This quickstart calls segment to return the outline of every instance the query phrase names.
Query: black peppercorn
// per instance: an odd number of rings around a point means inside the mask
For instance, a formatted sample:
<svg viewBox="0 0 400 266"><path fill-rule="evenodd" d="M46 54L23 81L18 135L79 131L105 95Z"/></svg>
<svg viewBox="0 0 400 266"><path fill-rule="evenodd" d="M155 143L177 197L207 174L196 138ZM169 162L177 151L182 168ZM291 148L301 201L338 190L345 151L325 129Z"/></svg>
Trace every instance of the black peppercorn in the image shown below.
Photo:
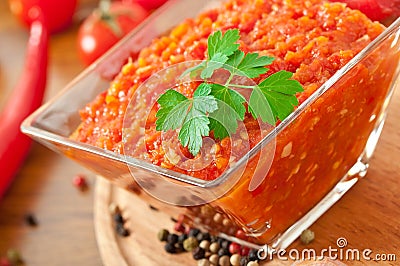
<svg viewBox="0 0 400 266"><path fill-rule="evenodd" d="M203 241L204 240L208 240L208 242L211 238L209 233L207 232L199 232L196 237L199 242Z"/></svg>
<svg viewBox="0 0 400 266"><path fill-rule="evenodd" d="M250 261L255 261L259 259L258 256L258 250L254 249L251 249L249 252L248 257Z"/></svg>
<svg viewBox="0 0 400 266"><path fill-rule="evenodd" d="M183 243L185 239L186 240L188 237L188 235L186 234L182 234L178 236L178 241L179 243Z"/></svg>
<svg viewBox="0 0 400 266"><path fill-rule="evenodd" d="M178 238L179 238L177 234L171 233L173 234L169 234L167 238L167 242L173 244L177 243L178 242Z"/></svg>
<svg viewBox="0 0 400 266"><path fill-rule="evenodd" d="M173 254L171 253L176 253L176 248L174 244L172 243L167 243L164 247L166 252L170 253Z"/></svg>
<svg viewBox="0 0 400 266"><path fill-rule="evenodd" d="M114 221L117 223L122 223L120 224L124 223L124 220L121 213L115 213L113 216Z"/></svg>
<svg viewBox="0 0 400 266"><path fill-rule="evenodd" d="M25 217L25 219L26 223L30 226L35 227L38 225L38 222L36 218L33 214L27 214Z"/></svg>
<svg viewBox="0 0 400 266"><path fill-rule="evenodd" d="M228 249L224 248L220 248L218 251L217 255L221 257L225 255L227 256L230 256L231 255Z"/></svg>
<svg viewBox="0 0 400 266"><path fill-rule="evenodd" d="M247 266L248 262L250 261L247 256L243 256L242 258L241 256L240 265L241 266Z"/></svg>
<svg viewBox="0 0 400 266"><path fill-rule="evenodd" d="M229 250L229 245L230 247L231 242L227 240L223 240L222 242L221 240L220 247L228 250Z"/></svg>
<svg viewBox="0 0 400 266"><path fill-rule="evenodd" d="M192 255L195 260L199 260L204 258L205 257L205 253L206 253L204 249L202 248L198 247L196 248L192 251Z"/></svg>
<svg viewBox="0 0 400 266"><path fill-rule="evenodd" d="M188 236L191 237L196 237L201 231L199 229L195 228L191 228L189 231Z"/></svg>
<svg viewBox="0 0 400 266"><path fill-rule="evenodd" d="M120 223L117 223L116 226L116 232L121 236L126 237L130 235L130 231L124 227L124 225Z"/></svg>

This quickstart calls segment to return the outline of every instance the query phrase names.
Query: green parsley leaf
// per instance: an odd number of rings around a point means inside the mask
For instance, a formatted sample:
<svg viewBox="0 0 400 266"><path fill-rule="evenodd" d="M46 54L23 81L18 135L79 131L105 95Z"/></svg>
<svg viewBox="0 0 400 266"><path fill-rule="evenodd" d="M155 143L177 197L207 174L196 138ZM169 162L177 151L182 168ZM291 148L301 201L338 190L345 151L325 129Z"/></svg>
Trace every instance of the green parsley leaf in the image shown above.
<svg viewBox="0 0 400 266"><path fill-rule="evenodd" d="M239 44L235 43L240 39L239 30L237 29L231 29L226 31L224 35L223 36L221 31L217 31L209 36L208 39L208 56L209 60L213 60L213 58L216 54L220 53L225 55L228 57L234 53L239 48Z"/></svg>
<svg viewBox="0 0 400 266"><path fill-rule="evenodd" d="M245 55L244 52L239 50L234 53L229 59L226 64L233 67L232 72L237 75L244 76L250 78L255 78L267 72L269 70L265 66L269 65L273 62L274 58L267 56L261 56L257 53L249 53Z"/></svg>
<svg viewBox="0 0 400 266"><path fill-rule="evenodd" d="M211 88L211 94L217 99L223 102L232 108L236 115L237 120L238 119L243 120L246 110L243 104L246 102L246 99L239 93L234 90L219 84L210 84Z"/></svg>
<svg viewBox="0 0 400 266"><path fill-rule="evenodd" d="M190 152L195 155L199 152L202 145L202 136L208 136L210 130L208 126L209 122L207 115L218 108L217 103L214 97L210 95L211 90L211 86L203 82L196 90L194 93L193 99L189 99L180 93L171 89L166 91L157 101L161 107L157 113L156 129L164 131L177 129L181 126L178 137L183 146L188 146Z"/></svg>
<svg viewBox="0 0 400 266"><path fill-rule="evenodd" d="M212 59L207 61L206 63L206 67L202 70L200 77L203 79L205 79L209 78L213 75L214 71L221 68L228 59L229 58L225 55L221 53L218 53L214 55Z"/></svg>
<svg viewBox="0 0 400 266"><path fill-rule="evenodd" d="M293 74L287 71L280 71L273 74L264 80L258 85L258 89L253 89L249 102L253 115L260 116L264 122L276 122L276 118L283 120L293 111L295 106L299 104L295 94L304 90L298 81L290 79ZM269 117L266 111L261 109L266 106L260 98L266 97L265 98L269 105L274 117L273 120Z"/></svg>
<svg viewBox="0 0 400 266"><path fill-rule="evenodd" d="M170 129L174 130L183 124L185 116L183 115L189 107L189 103L188 98L183 95L175 90L169 89L165 93L161 95L157 101L161 107L156 114L157 119L156 122L156 130L161 131L166 131ZM178 113L174 117L173 113Z"/></svg>
<svg viewBox="0 0 400 266"><path fill-rule="evenodd" d="M222 139L226 137L231 133L235 133L238 126L237 120L243 120L246 110L243 104L246 102L245 98L239 93L227 87L223 86L219 84L210 84L211 88L211 93L218 101L218 109L209 115L210 121L210 131L213 130L214 132L214 137L218 139Z"/></svg>
<svg viewBox="0 0 400 266"><path fill-rule="evenodd" d="M250 95L249 104L248 108L254 119L257 119L257 117L260 117L262 121L267 123L273 126L276 122L276 117L271 109L270 103L268 102L263 93L258 87L255 87Z"/></svg>
<svg viewBox="0 0 400 266"><path fill-rule="evenodd" d="M289 115L298 104L295 94L304 90L296 80L291 79L292 73L285 71L280 71L270 76L257 85L232 84L235 76L243 76L255 79L269 70L265 67L273 63L274 57L261 56L257 53L245 53L239 50L239 32L236 28L225 32L218 31L210 35L208 39L208 59L184 71L181 77L189 74L193 77L199 77L205 81L213 76L214 72L219 69L226 69L230 74L224 85L202 82L194 92L193 98L189 99L175 90L167 90L158 100L160 107L157 113L156 129L165 131L180 129L178 138L183 146L187 146L190 152L195 155L201 150L203 136L208 136L210 131L214 131L214 138L222 139L237 131L238 126L238 120L244 120L246 110L245 105L246 99L239 93L231 88L251 89L250 98L248 104L248 109L255 119L260 118L264 122L274 125L278 119L283 120Z"/></svg>

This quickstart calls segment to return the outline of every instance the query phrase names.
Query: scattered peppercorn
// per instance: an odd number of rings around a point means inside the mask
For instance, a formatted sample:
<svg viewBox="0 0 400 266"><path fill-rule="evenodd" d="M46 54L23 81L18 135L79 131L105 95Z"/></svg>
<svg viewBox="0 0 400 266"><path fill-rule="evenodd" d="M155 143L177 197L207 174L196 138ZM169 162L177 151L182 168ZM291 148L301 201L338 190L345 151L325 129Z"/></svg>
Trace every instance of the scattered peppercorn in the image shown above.
<svg viewBox="0 0 400 266"><path fill-rule="evenodd" d="M172 244L176 244L178 242L178 238L179 238L177 234L171 233L167 236L167 242Z"/></svg>
<svg viewBox="0 0 400 266"><path fill-rule="evenodd" d="M88 187L88 184L84 175L80 174L74 176L72 182L74 186L83 191L84 189L85 191Z"/></svg>
<svg viewBox="0 0 400 266"><path fill-rule="evenodd" d="M217 253L220 248L219 244L217 243L219 242L215 242L211 243L209 248L210 252L214 254Z"/></svg>
<svg viewBox="0 0 400 266"><path fill-rule="evenodd" d="M118 205L114 203L111 203L109 206L109 210L112 215L116 214L117 213L121 213L121 211Z"/></svg>
<svg viewBox="0 0 400 266"><path fill-rule="evenodd" d="M213 265L218 265L219 263L219 256L216 254L212 254L209 258L210 263Z"/></svg>
<svg viewBox="0 0 400 266"><path fill-rule="evenodd" d="M149 208L154 211L158 211L160 210L152 205L149 205Z"/></svg>
<svg viewBox="0 0 400 266"><path fill-rule="evenodd" d="M222 255L219 259L219 265L222 266L230 266L230 260L229 256L225 255L223 257Z"/></svg>
<svg viewBox="0 0 400 266"><path fill-rule="evenodd" d="M252 261L248 262L247 266L259 266L259 263L256 261Z"/></svg>
<svg viewBox="0 0 400 266"><path fill-rule="evenodd" d="M28 225L34 227L36 227L38 224L38 222L36 218L33 214L27 214L25 217L25 221L27 224Z"/></svg>
<svg viewBox="0 0 400 266"><path fill-rule="evenodd" d="M250 261L255 261L259 259L258 256L258 250L254 249L251 249L249 252L248 257Z"/></svg>
<svg viewBox="0 0 400 266"><path fill-rule="evenodd" d="M176 222L174 226L174 230L177 232L184 233L185 231L185 227L182 222Z"/></svg>
<svg viewBox="0 0 400 266"><path fill-rule="evenodd" d="M164 247L166 252L171 253L171 254L176 253L176 248L174 244L172 243L166 243L166 245Z"/></svg>
<svg viewBox="0 0 400 266"><path fill-rule="evenodd" d="M240 266L240 264L241 256L238 254L234 254L230 257L230 261L231 265L236 266Z"/></svg>
<svg viewBox="0 0 400 266"><path fill-rule="evenodd" d="M210 245L210 241L206 240L202 240L199 245L200 247L207 251L209 250Z"/></svg>
<svg viewBox="0 0 400 266"><path fill-rule="evenodd" d="M220 245L220 247L228 250L231 243L230 241L226 240L225 240L221 238Z"/></svg>
<svg viewBox="0 0 400 266"><path fill-rule="evenodd" d="M211 238L209 233L207 232L199 232L196 237L197 237L197 238L199 242L205 240L210 240Z"/></svg>
<svg viewBox="0 0 400 266"><path fill-rule="evenodd" d="M11 263L7 258L3 257L1 258L0 259L0 266L12 266Z"/></svg>
<svg viewBox="0 0 400 266"><path fill-rule="evenodd" d="M118 212L119 213L115 213L113 216L113 218L116 223L120 223L123 224L124 222L124 220L122 214Z"/></svg>
<svg viewBox="0 0 400 266"><path fill-rule="evenodd" d="M185 250L190 252L191 251L198 247L198 241L195 237L192 236L188 237L185 241L184 239L183 246Z"/></svg>
<svg viewBox="0 0 400 266"><path fill-rule="evenodd" d="M204 258L205 256L205 250L199 247L197 247L192 251L192 255L195 260L199 260Z"/></svg>
<svg viewBox="0 0 400 266"><path fill-rule="evenodd" d="M13 249L11 249L7 251L7 258L11 265L16 266L21 265L23 264L23 260L20 254L17 250Z"/></svg>
<svg viewBox="0 0 400 266"><path fill-rule="evenodd" d="M116 232L121 236L126 237L130 235L130 231L124 227L124 225L120 223L117 223L116 226Z"/></svg>
<svg viewBox="0 0 400 266"><path fill-rule="evenodd" d="M234 242L230 243L229 247L229 251L231 254L235 254L240 252L241 250L241 246L237 243Z"/></svg>
<svg viewBox="0 0 400 266"><path fill-rule="evenodd" d="M167 241L168 235L169 235L169 231L166 229L162 229L158 232L157 236L160 241L163 242Z"/></svg>
<svg viewBox="0 0 400 266"><path fill-rule="evenodd" d="M247 266L248 262L250 261L247 256L242 256L240 262L240 266Z"/></svg>
<svg viewBox="0 0 400 266"><path fill-rule="evenodd" d="M229 250L225 248L220 248L217 253L219 256L227 256L231 255L229 252Z"/></svg>
<svg viewBox="0 0 400 266"><path fill-rule="evenodd" d="M208 260L205 258L202 259L198 261L198 266L210 266L210 264L209 260Z"/></svg>
<svg viewBox="0 0 400 266"><path fill-rule="evenodd" d="M247 256L249 254L250 248L245 246L242 246L242 248L240 252L240 255L243 256Z"/></svg>
<svg viewBox="0 0 400 266"><path fill-rule="evenodd" d="M188 236L191 237L196 237L200 232L200 230L196 228L191 228L189 231Z"/></svg>
<svg viewBox="0 0 400 266"><path fill-rule="evenodd" d="M309 229L304 230L301 234L300 239L303 244L308 244L312 242L314 240L315 236L314 232Z"/></svg>
<svg viewBox="0 0 400 266"><path fill-rule="evenodd" d="M178 243L182 243L183 245L183 243L188 237L189 236L185 233L181 234L178 236Z"/></svg>

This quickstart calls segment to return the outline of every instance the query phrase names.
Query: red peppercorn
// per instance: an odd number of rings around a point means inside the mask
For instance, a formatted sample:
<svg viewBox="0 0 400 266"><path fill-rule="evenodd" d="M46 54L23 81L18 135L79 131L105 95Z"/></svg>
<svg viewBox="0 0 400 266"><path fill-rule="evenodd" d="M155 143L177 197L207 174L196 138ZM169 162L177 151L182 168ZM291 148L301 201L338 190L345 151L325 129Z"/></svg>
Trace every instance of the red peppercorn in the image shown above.
<svg viewBox="0 0 400 266"><path fill-rule="evenodd" d="M4 257L2 258L0 258L0 266L12 266L11 262L6 258Z"/></svg>
<svg viewBox="0 0 400 266"><path fill-rule="evenodd" d="M240 254L241 250L241 246L237 243L233 242L229 245L229 252L232 254Z"/></svg>
<svg viewBox="0 0 400 266"><path fill-rule="evenodd" d="M243 230L239 229L238 229L235 234L235 238L236 237L240 239L246 240L247 239L247 235L246 234Z"/></svg>
<svg viewBox="0 0 400 266"><path fill-rule="evenodd" d="M174 229L176 232L185 233L185 227L182 222L176 222L174 226Z"/></svg>
<svg viewBox="0 0 400 266"><path fill-rule="evenodd" d="M78 188L82 190L84 190L88 187L86 179L83 175L77 174L79 175L74 176L73 180L72 181L73 185Z"/></svg>
<svg viewBox="0 0 400 266"><path fill-rule="evenodd" d="M241 256L247 256L249 254L250 248L249 247L243 246L240 253Z"/></svg>

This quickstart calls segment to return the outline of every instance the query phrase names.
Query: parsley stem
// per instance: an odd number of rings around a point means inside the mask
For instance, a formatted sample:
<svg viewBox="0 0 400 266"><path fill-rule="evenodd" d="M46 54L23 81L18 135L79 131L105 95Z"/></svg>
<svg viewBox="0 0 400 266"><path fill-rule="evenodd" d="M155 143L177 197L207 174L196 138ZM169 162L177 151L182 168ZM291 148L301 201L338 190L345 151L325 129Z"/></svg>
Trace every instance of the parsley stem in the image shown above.
<svg viewBox="0 0 400 266"><path fill-rule="evenodd" d="M231 81L234 76L234 75L232 72L229 77L224 86L227 87L229 86Z"/></svg>
<svg viewBox="0 0 400 266"><path fill-rule="evenodd" d="M242 88L250 89L254 89L255 86L243 85L233 84L229 84L226 86L230 87L229 86L231 87Z"/></svg>

